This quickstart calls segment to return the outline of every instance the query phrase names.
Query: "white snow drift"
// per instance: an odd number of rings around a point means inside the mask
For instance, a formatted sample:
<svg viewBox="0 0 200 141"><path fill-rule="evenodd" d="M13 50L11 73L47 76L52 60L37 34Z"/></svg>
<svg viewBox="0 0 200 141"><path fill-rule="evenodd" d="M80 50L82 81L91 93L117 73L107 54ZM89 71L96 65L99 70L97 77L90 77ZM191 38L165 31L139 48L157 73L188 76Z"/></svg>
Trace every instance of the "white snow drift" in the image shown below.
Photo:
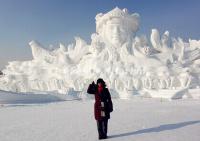
<svg viewBox="0 0 200 141"><path fill-rule="evenodd" d="M189 39L189 42L185 42L180 38L171 38L168 30L161 35L157 29L153 29L149 40L146 36L137 36L136 32L139 28L140 15L136 13L129 14L127 9L122 10L116 7L116 8L105 14L101 13L96 15L96 33L91 35L91 43L87 44L84 40L78 37L75 38L75 44L71 44L67 46L60 44L60 47L53 50L48 49L44 47L36 41L31 41L29 44L32 50L33 60L20 62L18 61L9 62L9 65L3 70L4 76L0 78L0 89L7 91L20 92L33 92L37 90L42 91L56 91L64 94L68 92L68 90L81 91L84 93L87 88L88 84L100 77L104 79L107 83L108 88L111 90L111 94L123 98L128 98L134 94L149 94L149 96L154 97L172 94L166 97L180 96L177 98L188 97L194 97L199 98L198 94L200 83L200 41L193 40ZM179 94L182 90L185 93ZM164 93L159 93L164 91Z"/></svg>

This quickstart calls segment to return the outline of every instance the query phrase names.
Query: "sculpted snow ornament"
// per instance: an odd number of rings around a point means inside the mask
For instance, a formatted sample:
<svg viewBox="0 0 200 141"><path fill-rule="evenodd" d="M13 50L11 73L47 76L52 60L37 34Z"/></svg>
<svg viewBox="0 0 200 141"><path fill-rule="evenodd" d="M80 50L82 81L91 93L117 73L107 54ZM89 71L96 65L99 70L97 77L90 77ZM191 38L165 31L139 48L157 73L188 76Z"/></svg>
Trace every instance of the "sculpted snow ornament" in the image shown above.
<svg viewBox="0 0 200 141"><path fill-rule="evenodd" d="M75 38L75 44L71 44L66 47L62 44L54 50L46 49L40 44L35 41L31 41L29 44L32 50L33 60L29 61L19 62L20 61L9 62L9 65L3 70L4 76L0 78L0 89L10 91L24 92L47 91L56 91L65 94L69 92L82 92L82 97L87 96L86 91L88 84L100 77L106 81L112 95L122 98L128 98L135 94L147 94L153 97L167 97L168 93L172 97L177 97L182 89L184 92L199 91L200 79L200 41L192 40L190 39L188 43L183 42L182 38L174 39L176 38L171 39L167 30L162 36L157 29L152 29L150 40L145 36L137 36L136 33L139 28L140 16L136 13L130 14L126 8L122 10L117 7L105 14L101 13L96 15L96 33L91 34L91 44L87 44L84 40L78 37Z"/></svg>
<svg viewBox="0 0 200 141"><path fill-rule="evenodd" d="M139 15L136 13L129 15L127 9L124 9L122 10L117 7L116 8L109 12L105 14L103 14L101 13L96 16L96 29L97 33L104 39L105 43L106 41L115 47L123 46L121 45L125 43L126 42L128 42L133 39L132 38L133 33L134 33L138 30L139 26Z"/></svg>

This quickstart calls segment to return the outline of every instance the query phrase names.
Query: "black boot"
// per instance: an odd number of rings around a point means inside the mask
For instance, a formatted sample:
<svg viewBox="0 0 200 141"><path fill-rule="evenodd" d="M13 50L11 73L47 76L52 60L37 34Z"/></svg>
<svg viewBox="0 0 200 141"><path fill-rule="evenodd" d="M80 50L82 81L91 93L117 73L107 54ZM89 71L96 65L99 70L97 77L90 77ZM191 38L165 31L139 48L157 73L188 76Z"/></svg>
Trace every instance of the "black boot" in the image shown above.
<svg viewBox="0 0 200 141"><path fill-rule="evenodd" d="M103 130L103 123L100 119L98 122L97 120L97 126L99 137L99 139L105 139L105 136Z"/></svg>

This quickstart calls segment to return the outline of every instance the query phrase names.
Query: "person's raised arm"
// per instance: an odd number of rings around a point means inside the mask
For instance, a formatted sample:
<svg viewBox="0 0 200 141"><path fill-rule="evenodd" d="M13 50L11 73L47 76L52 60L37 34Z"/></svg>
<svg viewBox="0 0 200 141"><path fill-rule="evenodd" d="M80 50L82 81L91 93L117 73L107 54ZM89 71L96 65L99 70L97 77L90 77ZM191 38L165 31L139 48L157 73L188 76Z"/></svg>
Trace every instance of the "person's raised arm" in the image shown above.
<svg viewBox="0 0 200 141"><path fill-rule="evenodd" d="M87 93L90 94L95 94L96 92L96 83L95 85L94 81L90 84L89 85L89 86L87 90Z"/></svg>

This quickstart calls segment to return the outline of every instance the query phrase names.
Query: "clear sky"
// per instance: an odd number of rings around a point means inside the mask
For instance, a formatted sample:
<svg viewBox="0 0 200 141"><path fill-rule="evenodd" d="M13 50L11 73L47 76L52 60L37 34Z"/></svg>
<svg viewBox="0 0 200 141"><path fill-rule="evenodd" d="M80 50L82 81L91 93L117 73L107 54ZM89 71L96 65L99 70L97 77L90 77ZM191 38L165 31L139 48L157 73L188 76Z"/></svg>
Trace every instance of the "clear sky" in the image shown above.
<svg viewBox="0 0 200 141"><path fill-rule="evenodd" d="M13 60L31 60L31 51L28 42L34 39L38 41L47 47L51 44L56 45L60 42L67 44L74 41L74 36L79 36L89 42L91 33L95 32L95 15L100 12L104 13L109 11L117 6L120 8L127 8L130 13L136 12L140 14L141 18L141 25L138 34L145 34L149 36L152 28L156 28L163 32L166 30L170 31L171 36L176 37L181 37L186 41L190 38L200 40L200 0L0 0L0 69L4 68L7 62Z"/></svg>

